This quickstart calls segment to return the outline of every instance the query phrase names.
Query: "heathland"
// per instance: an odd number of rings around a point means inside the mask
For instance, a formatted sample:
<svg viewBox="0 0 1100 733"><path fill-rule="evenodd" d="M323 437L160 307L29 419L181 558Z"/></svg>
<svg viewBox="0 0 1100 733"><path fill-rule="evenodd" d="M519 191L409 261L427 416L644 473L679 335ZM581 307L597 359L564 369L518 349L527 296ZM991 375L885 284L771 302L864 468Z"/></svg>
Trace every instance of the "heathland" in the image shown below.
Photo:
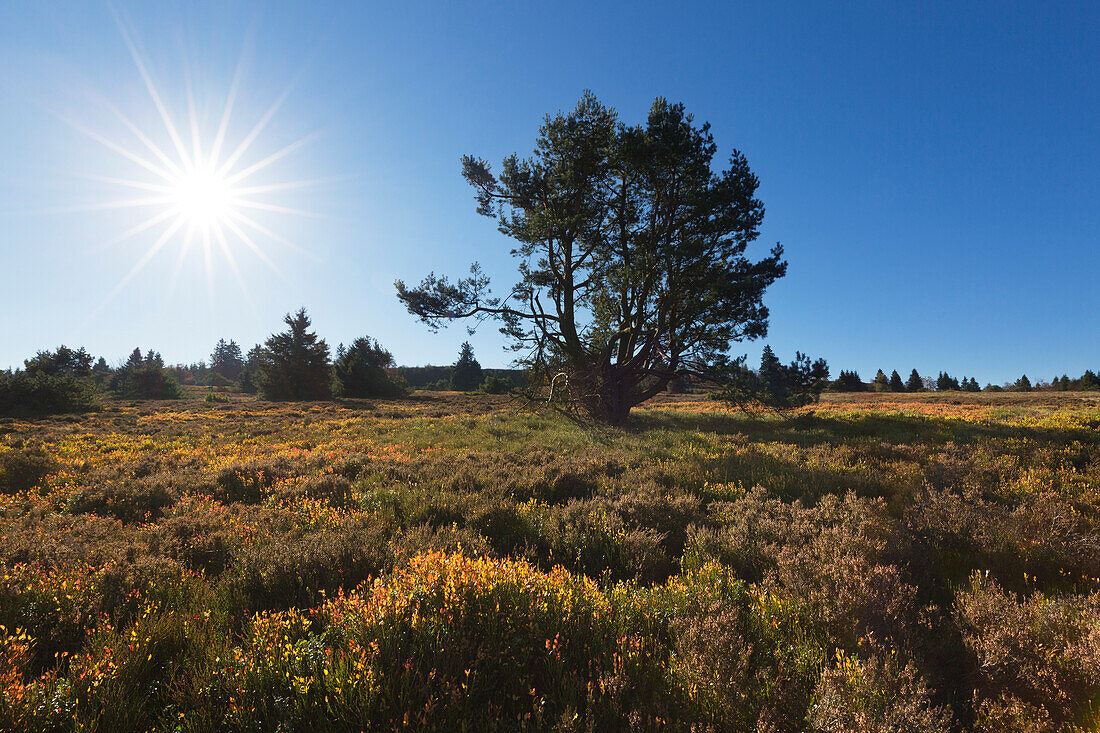
<svg viewBox="0 0 1100 733"><path fill-rule="evenodd" d="M417 393L406 399L288 404L229 393L205 400L198 391L172 402L106 400L98 412L0 421L0 730L623 730L789 731L1095 730L1100 721L1100 393L836 394L784 417L733 412L699 396L664 396L635 410L624 428L597 427L502 396Z"/></svg>

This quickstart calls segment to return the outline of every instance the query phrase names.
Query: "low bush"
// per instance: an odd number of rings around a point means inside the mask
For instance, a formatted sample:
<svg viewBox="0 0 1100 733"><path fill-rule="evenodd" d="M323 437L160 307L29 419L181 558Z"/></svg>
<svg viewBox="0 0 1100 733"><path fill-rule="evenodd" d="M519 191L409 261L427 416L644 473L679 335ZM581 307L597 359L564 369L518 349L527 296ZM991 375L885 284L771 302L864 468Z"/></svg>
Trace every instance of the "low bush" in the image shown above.
<svg viewBox="0 0 1100 733"><path fill-rule="evenodd" d="M82 489L70 499L67 509L74 514L94 513L104 516L111 516L128 523L154 521L160 517L164 510L173 505L177 498L171 487L164 480L148 479L124 479Z"/></svg>
<svg viewBox="0 0 1100 733"><path fill-rule="evenodd" d="M976 676L975 705L981 730L997 730L1012 720L1017 729L1058 730L1089 710L1085 707L1100 694L1100 592L1088 597L1047 597L1037 592L1022 601L1005 592L996 582L976 573L959 597L956 612Z"/></svg>
<svg viewBox="0 0 1100 733"><path fill-rule="evenodd" d="M932 693L912 663L901 665L889 651L874 648L867 658L849 655L842 651L837 651L835 667L824 669L810 716L810 729L822 733L946 733L951 730L951 715L944 707L936 704Z"/></svg>
<svg viewBox="0 0 1100 733"><path fill-rule="evenodd" d="M233 603L250 612L294 607L309 608L341 589L351 589L368 579L379 575L390 568L392 564L385 528L369 521L348 519L340 526L307 533L295 532L259 539L243 550L225 581Z"/></svg>
<svg viewBox="0 0 1100 733"><path fill-rule="evenodd" d="M262 501L266 492L278 481L292 476L295 471L288 460L270 460L245 463L237 463L224 467L216 474L213 490L214 498L224 503L247 503L254 504Z"/></svg>
<svg viewBox="0 0 1100 733"><path fill-rule="evenodd" d="M310 618L293 611L257 619L247 655L231 668L226 682L236 693L234 728L274 729L288 719L303 727L382 729L407 727L419 730L616 729L653 726L658 721L644 711L660 710L660 697L669 693L658 684L641 686L643 680L666 680L650 641L620 627L609 601L593 582L560 570L544 575L525 563L437 554L417 557L372 588L328 601ZM335 720L325 710L343 711Z"/></svg>

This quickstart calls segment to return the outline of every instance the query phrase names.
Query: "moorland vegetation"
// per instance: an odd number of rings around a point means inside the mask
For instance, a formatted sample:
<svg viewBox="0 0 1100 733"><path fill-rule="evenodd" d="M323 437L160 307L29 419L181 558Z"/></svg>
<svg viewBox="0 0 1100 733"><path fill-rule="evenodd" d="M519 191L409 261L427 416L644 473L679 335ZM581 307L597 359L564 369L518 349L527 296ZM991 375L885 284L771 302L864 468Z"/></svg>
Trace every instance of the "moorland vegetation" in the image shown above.
<svg viewBox="0 0 1100 733"><path fill-rule="evenodd" d="M1100 723L1100 404L1095 393L832 394L786 418L733 412L699 395L665 396L637 410L627 430L580 423L555 411L522 409L511 398L419 392L403 399L271 403L239 392L213 403L191 388L179 400L106 400L95 413L0 420L0 728L7 730L552 730L1085 731Z"/></svg>

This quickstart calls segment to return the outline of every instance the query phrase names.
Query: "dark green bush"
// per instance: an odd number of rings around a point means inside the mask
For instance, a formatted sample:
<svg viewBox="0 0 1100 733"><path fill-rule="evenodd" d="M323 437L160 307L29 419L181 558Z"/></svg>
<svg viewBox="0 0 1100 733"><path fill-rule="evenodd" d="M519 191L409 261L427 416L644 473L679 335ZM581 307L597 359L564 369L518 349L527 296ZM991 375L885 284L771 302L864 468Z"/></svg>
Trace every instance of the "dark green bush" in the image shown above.
<svg viewBox="0 0 1100 733"><path fill-rule="evenodd" d="M513 386L512 381L501 376L490 374L483 381L479 389L482 393L496 395L507 394L512 390Z"/></svg>
<svg viewBox="0 0 1100 733"><path fill-rule="evenodd" d="M89 411L96 407L95 386L89 379L79 378L67 374L57 376L41 373L32 376L22 371L10 372L0 372L0 416L19 417L29 417L53 414Z"/></svg>
<svg viewBox="0 0 1100 733"><path fill-rule="evenodd" d="M358 398L378 397L383 398L399 397L408 393L408 386L400 376L392 376L388 370L394 366L393 356L376 341L365 336L354 340L350 347L338 349L337 357L333 365L334 383L334 394L339 397Z"/></svg>

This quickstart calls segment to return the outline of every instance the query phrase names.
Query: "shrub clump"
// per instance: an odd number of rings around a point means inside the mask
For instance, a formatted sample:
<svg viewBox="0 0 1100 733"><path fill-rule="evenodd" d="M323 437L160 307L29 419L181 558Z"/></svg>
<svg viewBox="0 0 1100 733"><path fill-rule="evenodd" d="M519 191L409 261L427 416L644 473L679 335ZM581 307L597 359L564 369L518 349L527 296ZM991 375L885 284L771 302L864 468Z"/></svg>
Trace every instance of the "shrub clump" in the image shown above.
<svg viewBox="0 0 1100 733"><path fill-rule="evenodd" d="M52 375L41 372L32 375L23 371L10 372L0 372L0 416L13 417L32 417L52 414L85 412L96 408L96 392L94 384L90 380L67 375Z"/></svg>
<svg viewBox="0 0 1100 733"><path fill-rule="evenodd" d="M177 498L171 487L165 481L144 479L124 479L82 489L72 497L67 508L74 514L94 513L103 516L112 516L126 523L154 521L159 518L164 511L175 503Z"/></svg>
<svg viewBox="0 0 1100 733"><path fill-rule="evenodd" d="M40 447L24 447L14 448L0 447L0 494L12 494L31 489L38 485L44 478L58 469L58 462Z"/></svg>
<svg viewBox="0 0 1100 733"><path fill-rule="evenodd" d="M977 679L975 699L979 730L1060 730L1082 713L1082 701L1095 700L1100 690L1100 592L1090 596L1050 597L1037 593L1022 601L1005 592L996 582L977 573L971 577L970 586L959 596L956 612L966 648L970 652Z"/></svg>
<svg viewBox="0 0 1100 733"><path fill-rule="evenodd" d="M645 667L660 681L648 639L621 631L608 599L593 582L560 569L544 575L526 563L434 554L416 557L389 578L363 590L328 601L309 618L294 611L256 619L250 649L232 671L229 684L240 701L237 725L273 730L282 719L304 726L328 722L324 709L347 711L341 721L365 729L388 729L404 726L425 730L596 729L605 726L620 730L628 726L626 708L651 709L641 701L661 690L622 682L628 676L641 683ZM643 728L656 720L637 720Z"/></svg>

